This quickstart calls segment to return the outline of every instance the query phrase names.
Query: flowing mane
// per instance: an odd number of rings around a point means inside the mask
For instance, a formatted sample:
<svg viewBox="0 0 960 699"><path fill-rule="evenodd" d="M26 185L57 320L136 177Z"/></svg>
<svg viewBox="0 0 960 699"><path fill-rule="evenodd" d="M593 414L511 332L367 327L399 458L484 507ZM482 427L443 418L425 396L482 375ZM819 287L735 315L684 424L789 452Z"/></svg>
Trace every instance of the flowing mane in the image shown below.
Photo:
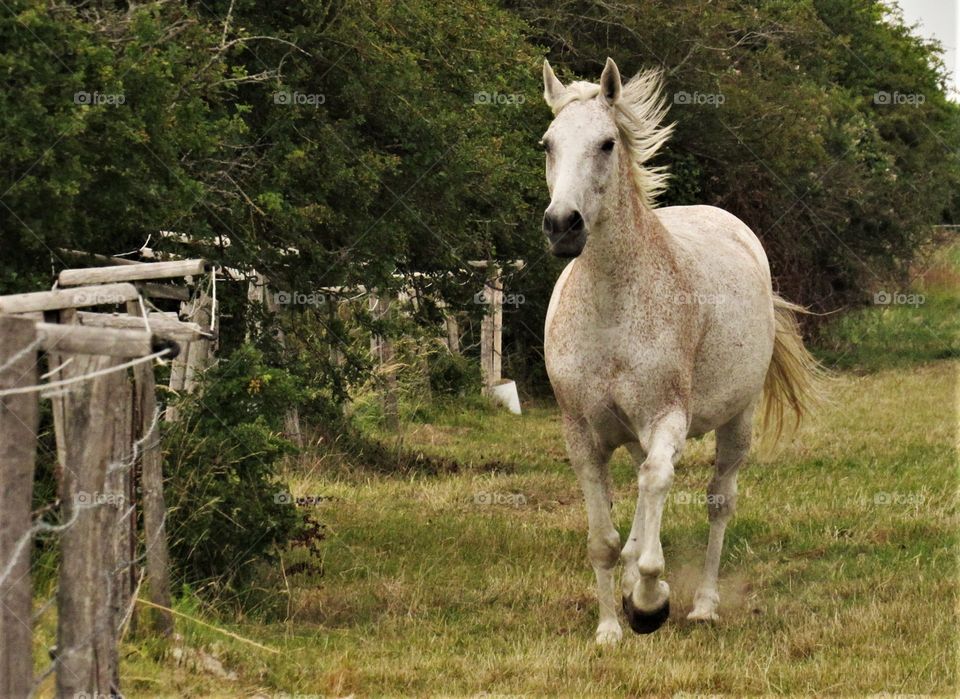
<svg viewBox="0 0 960 699"><path fill-rule="evenodd" d="M666 189L669 173L665 166L646 166L646 162L653 158L672 133L675 124L661 125L668 110L662 91L662 71L650 69L638 73L624 85L621 96L614 106L614 119L631 164L631 170L638 193L645 204L651 207L655 206L656 197ZM600 88L598 84L578 80L570 84L560 98L551 106L554 116L573 101L587 101L599 95Z"/></svg>

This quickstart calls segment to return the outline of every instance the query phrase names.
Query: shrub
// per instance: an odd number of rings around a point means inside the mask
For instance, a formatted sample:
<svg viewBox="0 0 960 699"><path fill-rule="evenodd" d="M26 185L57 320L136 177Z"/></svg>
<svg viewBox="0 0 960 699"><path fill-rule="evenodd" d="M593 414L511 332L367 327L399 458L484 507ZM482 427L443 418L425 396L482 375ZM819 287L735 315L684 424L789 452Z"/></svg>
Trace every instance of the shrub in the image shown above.
<svg viewBox="0 0 960 699"><path fill-rule="evenodd" d="M287 490L276 479L281 459L296 450L281 434L287 406L295 405L301 394L296 382L287 372L267 365L259 351L245 344L205 372L196 393L179 401L182 417L165 432L169 529L172 556L180 581L195 586L200 592L241 587L250 577L255 562L272 559L274 551L299 533L301 522L293 504L280 495Z"/></svg>

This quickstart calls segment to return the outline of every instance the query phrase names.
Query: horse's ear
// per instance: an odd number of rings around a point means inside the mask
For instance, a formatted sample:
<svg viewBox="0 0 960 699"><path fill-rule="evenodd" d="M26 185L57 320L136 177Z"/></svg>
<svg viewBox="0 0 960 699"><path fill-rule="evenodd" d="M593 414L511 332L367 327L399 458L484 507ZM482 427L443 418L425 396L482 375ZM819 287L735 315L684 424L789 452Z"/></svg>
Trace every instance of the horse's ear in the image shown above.
<svg viewBox="0 0 960 699"><path fill-rule="evenodd" d="M547 104L552 109L566 89L556 76L548 61L545 59L543 65L544 97Z"/></svg>
<svg viewBox="0 0 960 699"><path fill-rule="evenodd" d="M612 106L619 100L622 89L622 83L619 70L612 58L608 57L600 79L600 94L602 98L607 104Z"/></svg>

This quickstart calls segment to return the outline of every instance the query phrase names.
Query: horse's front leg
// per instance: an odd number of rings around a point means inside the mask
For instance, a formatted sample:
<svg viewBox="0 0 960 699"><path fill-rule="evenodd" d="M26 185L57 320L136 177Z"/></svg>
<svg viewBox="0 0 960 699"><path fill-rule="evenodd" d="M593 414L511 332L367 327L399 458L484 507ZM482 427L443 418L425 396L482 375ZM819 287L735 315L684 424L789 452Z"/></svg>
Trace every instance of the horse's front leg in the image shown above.
<svg viewBox="0 0 960 699"><path fill-rule="evenodd" d="M650 633L658 629L669 617L669 586L661 577L665 564L660 538L661 519L666 499L673 479L674 465L680 456L686 438L687 422L684 414L678 412L669 414L659 421L652 431L646 450L630 449L634 454L646 452L646 456L638 467L638 501L630 538L624 548L623 607L631 628L638 633Z"/></svg>
<svg viewBox="0 0 960 699"><path fill-rule="evenodd" d="M588 553L596 578L599 607L599 623L596 633L596 642L601 645L616 644L622 637L616 601L614 570L619 559L620 537L611 519L611 500L607 485L607 466L612 451L598 445L593 433L585 421L564 415L563 423L568 455L583 492L588 521Z"/></svg>

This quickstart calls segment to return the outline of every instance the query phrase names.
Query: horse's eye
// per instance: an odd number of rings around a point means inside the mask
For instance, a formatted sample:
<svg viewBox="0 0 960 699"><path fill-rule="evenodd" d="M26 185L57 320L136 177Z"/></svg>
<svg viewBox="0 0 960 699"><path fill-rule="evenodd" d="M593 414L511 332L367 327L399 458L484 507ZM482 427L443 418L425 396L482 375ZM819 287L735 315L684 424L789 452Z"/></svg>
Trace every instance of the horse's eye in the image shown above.
<svg viewBox="0 0 960 699"><path fill-rule="evenodd" d="M601 150L608 153L612 151L616 142L612 139L607 139L609 140L604 141L601 146Z"/></svg>

